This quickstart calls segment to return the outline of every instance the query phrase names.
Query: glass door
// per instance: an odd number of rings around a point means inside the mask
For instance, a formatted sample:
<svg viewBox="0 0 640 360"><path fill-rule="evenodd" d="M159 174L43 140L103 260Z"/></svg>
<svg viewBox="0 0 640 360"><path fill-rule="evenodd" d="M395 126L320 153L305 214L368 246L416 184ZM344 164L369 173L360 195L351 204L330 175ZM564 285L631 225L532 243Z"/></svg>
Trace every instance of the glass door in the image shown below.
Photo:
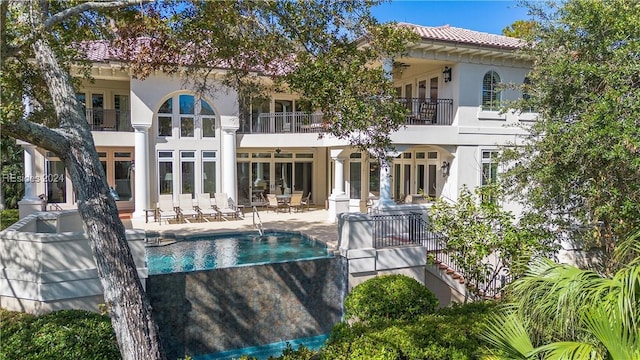
<svg viewBox="0 0 640 360"><path fill-rule="evenodd" d="M291 194L292 190L293 181L293 172L292 174L293 164L290 162L276 162L275 167L274 178L272 183L275 184L275 188L273 189L276 194Z"/></svg>

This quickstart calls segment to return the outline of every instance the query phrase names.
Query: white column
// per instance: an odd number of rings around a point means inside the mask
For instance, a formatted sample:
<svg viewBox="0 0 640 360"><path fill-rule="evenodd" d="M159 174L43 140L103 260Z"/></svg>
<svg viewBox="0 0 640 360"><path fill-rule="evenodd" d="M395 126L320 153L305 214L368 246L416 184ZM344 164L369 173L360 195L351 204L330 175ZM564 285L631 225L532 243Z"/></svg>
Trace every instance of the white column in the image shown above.
<svg viewBox="0 0 640 360"><path fill-rule="evenodd" d="M239 128L239 118L235 116L221 116L222 138L221 170L222 176L222 191L237 204L237 178L236 151L236 132Z"/></svg>
<svg viewBox="0 0 640 360"><path fill-rule="evenodd" d="M23 149L24 169L23 167L24 181L24 195L22 199L24 201L41 201L38 197L36 183L39 180L36 178L35 165L35 146L31 144L22 144Z"/></svg>
<svg viewBox="0 0 640 360"><path fill-rule="evenodd" d="M343 150L341 149L332 149L330 155L334 162L334 186L331 194L328 200L328 222L336 222L338 214L346 212L349 212L349 198L346 194L344 187L345 182L344 177L344 158L341 157Z"/></svg>
<svg viewBox="0 0 640 360"><path fill-rule="evenodd" d="M19 214L19 218L22 219L28 215L42 210L42 200L39 199L37 193L37 181L44 181L44 175L39 177L36 177L35 166L35 146L27 143L20 143L23 147L24 177L24 181L25 193L23 198L18 202ZM24 117L25 119L33 112L33 105L30 98L25 94L22 99L24 110Z"/></svg>
<svg viewBox="0 0 640 360"><path fill-rule="evenodd" d="M334 187L332 191L332 195L345 195L344 186L344 159L336 157L331 157L334 161L334 166L335 170L334 175Z"/></svg>
<svg viewBox="0 0 640 360"><path fill-rule="evenodd" d="M381 159L380 164L380 198L378 203L378 207L382 207L395 205L395 203L391 197L391 168L392 164L386 159Z"/></svg>
<svg viewBox="0 0 640 360"><path fill-rule="evenodd" d="M132 126L134 127L134 136L135 154L134 165L135 187L134 210L133 217L140 217L145 216L145 209L150 209L149 169L148 136L149 124L137 124Z"/></svg>

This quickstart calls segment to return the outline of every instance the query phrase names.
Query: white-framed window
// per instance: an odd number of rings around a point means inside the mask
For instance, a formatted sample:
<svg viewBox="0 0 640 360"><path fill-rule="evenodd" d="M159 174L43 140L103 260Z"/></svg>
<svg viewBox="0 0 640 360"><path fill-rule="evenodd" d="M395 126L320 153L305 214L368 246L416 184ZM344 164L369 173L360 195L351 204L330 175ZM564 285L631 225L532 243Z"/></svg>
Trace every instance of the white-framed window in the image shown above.
<svg viewBox="0 0 640 360"><path fill-rule="evenodd" d="M193 138L195 135L195 96L186 94L180 94L179 97L179 118L180 138Z"/></svg>
<svg viewBox="0 0 640 360"><path fill-rule="evenodd" d="M193 198L195 194L195 151L180 151L180 160L181 174L180 178L181 188L181 194L191 194Z"/></svg>
<svg viewBox="0 0 640 360"><path fill-rule="evenodd" d="M162 104L158 112L158 137L171 137L173 125L172 126L173 110L173 98L169 98Z"/></svg>
<svg viewBox="0 0 640 360"><path fill-rule="evenodd" d="M483 150L481 154L482 170L482 174L481 185L483 186L491 184L495 184L497 180L498 168L498 154L499 154L497 150Z"/></svg>
<svg viewBox="0 0 640 360"><path fill-rule="evenodd" d="M195 95L189 94L178 94L166 99L159 108L157 116L157 137L175 137L191 139L198 138L211 138L216 136L216 115L214 109L208 102L203 99L198 99Z"/></svg>
<svg viewBox="0 0 640 360"><path fill-rule="evenodd" d="M45 181L47 201L49 203L67 203L67 194L66 173L65 164L52 153L48 152L45 161Z"/></svg>
<svg viewBox="0 0 640 360"><path fill-rule="evenodd" d="M527 88L531 86L531 81L529 77L525 77L523 81L523 85L524 89L522 95L523 100L529 102L531 101L531 94L529 93ZM530 102L525 109L524 110L525 112L532 113L536 112L536 110Z"/></svg>
<svg viewBox="0 0 640 360"><path fill-rule="evenodd" d="M349 161L349 193L351 199L361 199L362 181L362 153L351 153Z"/></svg>
<svg viewBox="0 0 640 360"><path fill-rule="evenodd" d="M202 151L202 192L212 194L216 193L216 157L217 153L214 151Z"/></svg>
<svg viewBox="0 0 640 360"><path fill-rule="evenodd" d="M216 129L216 120L215 113L211 106L205 101L201 99L200 104L200 112L202 123L202 137L215 137Z"/></svg>
<svg viewBox="0 0 640 360"><path fill-rule="evenodd" d="M159 184L158 188L160 194L173 194L174 171L173 170L173 151L158 151L158 178Z"/></svg>
<svg viewBox="0 0 640 360"><path fill-rule="evenodd" d="M482 85L482 110L495 111L500 110L501 98L501 93L499 87L498 89L501 80L498 74L494 71L489 71L484 75Z"/></svg>

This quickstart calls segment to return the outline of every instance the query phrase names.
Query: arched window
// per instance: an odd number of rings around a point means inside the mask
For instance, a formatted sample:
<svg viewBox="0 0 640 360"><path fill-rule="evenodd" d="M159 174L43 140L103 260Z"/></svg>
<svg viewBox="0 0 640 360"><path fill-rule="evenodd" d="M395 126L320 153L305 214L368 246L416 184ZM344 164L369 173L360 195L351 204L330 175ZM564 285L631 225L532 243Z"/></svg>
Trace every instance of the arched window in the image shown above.
<svg viewBox="0 0 640 360"><path fill-rule="evenodd" d="M178 137L182 138L209 137L215 137L216 129L215 113L212 106L204 100L197 101L196 96L189 94L179 94L167 99L160 107L158 111L158 137ZM197 130L200 126L201 130L198 135Z"/></svg>
<svg viewBox="0 0 640 360"><path fill-rule="evenodd" d="M500 109L500 90L497 88L500 82L500 78L498 74L494 71L488 71L484 76L482 86L482 109L485 110L496 111Z"/></svg>

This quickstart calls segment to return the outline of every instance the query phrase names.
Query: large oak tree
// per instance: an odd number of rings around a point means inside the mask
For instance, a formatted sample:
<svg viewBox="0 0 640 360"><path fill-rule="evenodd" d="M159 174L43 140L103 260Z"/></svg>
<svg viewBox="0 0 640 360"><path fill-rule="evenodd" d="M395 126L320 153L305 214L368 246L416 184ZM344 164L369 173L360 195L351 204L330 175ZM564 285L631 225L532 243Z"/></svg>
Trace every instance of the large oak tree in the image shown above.
<svg viewBox="0 0 640 360"><path fill-rule="evenodd" d="M169 1L153 4L134 0L92 1L46 1L14 2L0 1L0 64L2 91L2 135L26 141L52 152L62 160L71 178L78 209L92 247L107 306L124 359L161 359L165 357L148 301L138 277L114 200L110 197L106 180L81 103L76 99L72 66L87 70L91 64L83 59L81 40L108 39L134 73L144 77L157 68L171 74L190 74L191 85L202 91L209 91L213 85L208 75L213 68L224 68L228 74L224 81L238 89L241 96L260 91L257 75L273 77L277 86L287 86L309 100L312 108L324 111L327 132L380 155L389 145L389 133L399 127L404 118L404 109L393 101L391 85L387 75L375 62L383 58L400 54L406 43L415 37L391 26L379 26L368 11L377 2L305 1ZM22 102L26 97L32 102L35 111L25 114ZM81 70L75 76L89 73Z"/></svg>

